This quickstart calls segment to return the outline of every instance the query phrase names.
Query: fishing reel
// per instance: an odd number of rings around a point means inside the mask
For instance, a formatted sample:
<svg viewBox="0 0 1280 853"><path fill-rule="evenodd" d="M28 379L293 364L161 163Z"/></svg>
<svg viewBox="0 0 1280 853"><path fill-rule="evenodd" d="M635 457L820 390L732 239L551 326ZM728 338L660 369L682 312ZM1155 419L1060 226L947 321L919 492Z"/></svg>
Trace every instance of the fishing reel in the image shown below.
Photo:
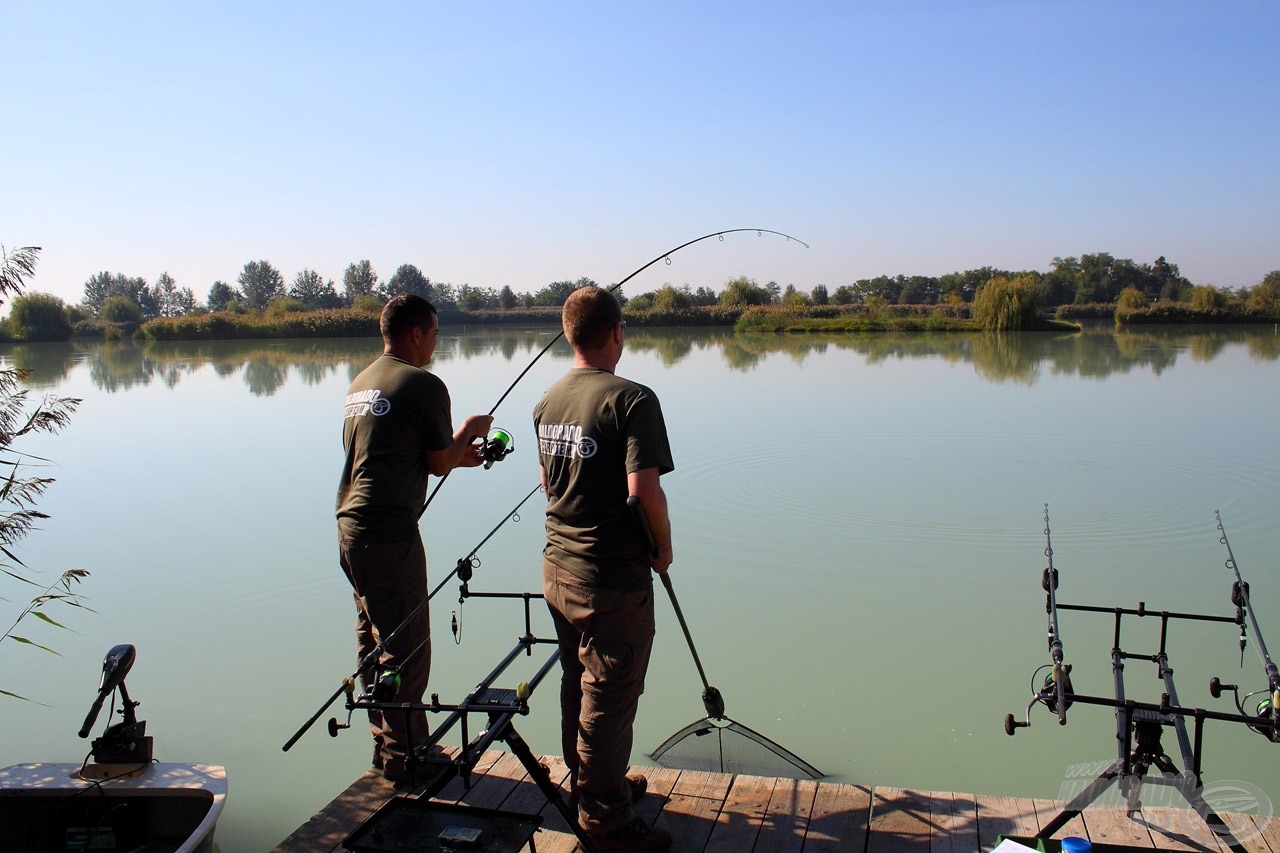
<svg viewBox="0 0 1280 853"><path fill-rule="evenodd" d="M1239 694L1239 687L1235 684L1225 684L1216 675L1209 680L1209 692L1214 699L1219 698L1225 690L1233 694L1234 702L1239 713L1244 716L1252 716L1261 721L1262 725L1246 724L1249 729L1258 733L1273 743L1280 743L1280 707L1280 691L1260 690L1246 694L1242 699ZM1245 703L1258 696L1266 696L1257 703L1252 714L1245 709Z"/></svg>
<svg viewBox="0 0 1280 853"><path fill-rule="evenodd" d="M480 449L480 454L484 462L483 466L487 471L495 463L503 460L515 450L514 439L508 431L500 428L494 428L488 434Z"/></svg>
<svg viewBox="0 0 1280 853"><path fill-rule="evenodd" d="M1007 735L1012 736L1017 728L1030 727L1030 713L1036 704L1043 704L1050 712L1058 715L1061 724L1065 724L1065 712L1073 703L1073 688L1070 676L1072 665L1063 663L1060 668L1061 690L1063 700L1060 714L1058 705L1059 683L1052 670L1046 675L1040 688L1035 693L1027 708L1025 721L1017 721L1012 713L1005 715L1004 728Z"/></svg>

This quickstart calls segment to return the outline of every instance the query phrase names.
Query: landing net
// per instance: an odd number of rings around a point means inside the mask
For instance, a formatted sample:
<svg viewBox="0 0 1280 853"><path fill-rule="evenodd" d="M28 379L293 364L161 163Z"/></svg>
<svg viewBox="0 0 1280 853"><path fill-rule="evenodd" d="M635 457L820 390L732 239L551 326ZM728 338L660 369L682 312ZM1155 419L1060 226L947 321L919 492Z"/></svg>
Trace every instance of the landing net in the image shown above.
<svg viewBox="0 0 1280 853"><path fill-rule="evenodd" d="M698 720L675 733L652 752L649 757L661 766L676 769L797 779L820 779L824 775L810 764L758 732L727 718L708 718Z"/></svg>

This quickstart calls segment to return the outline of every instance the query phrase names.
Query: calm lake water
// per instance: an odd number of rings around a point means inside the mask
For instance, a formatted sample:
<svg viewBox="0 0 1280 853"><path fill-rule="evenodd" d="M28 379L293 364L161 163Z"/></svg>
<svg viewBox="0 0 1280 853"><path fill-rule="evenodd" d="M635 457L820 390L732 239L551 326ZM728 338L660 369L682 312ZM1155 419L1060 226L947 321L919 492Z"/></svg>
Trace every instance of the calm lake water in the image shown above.
<svg viewBox="0 0 1280 853"><path fill-rule="evenodd" d="M1280 442L1280 337L1270 328L981 336L964 334L757 338L704 330L630 330L620 373L654 387L663 402L678 470L664 479L676 532L673 579L710 680L723 691L729 716L784 744L842 782L1051 798L1116 755L1110 710L1077 704L1063 729L1041 708L1014 739L1003 734L1003 715L1024 713L1034 669L1045 662L1042 514L1049 503L1061 602L1234 614L1213 512L1219 509L1272 651L1280 654ZM139 656L127 683L163 761L212 761L229 767L230 801L217 833L222 851L267 850L365 770L370 750L363 719L334 740L318 724L287 754L280 747L354 669L351 601L336 559L332 505L341 459L341 403L350 379L381 349L377 339L136 346L130 343L3 347L0 361L33 369L31 391L84 398L69 428L56 437L23 440L18 448L48 459L55 483L39 506L53 516L16 553L51 580L73 566L93 573L83 588L94 611L64 614L75 632L29 628L62 655L0 645L0 685L46 704L3 700L0 763L81 760L88 746L75 735L95 694L103 653L118 642L136 644ZM462 470L450 478L422 520L434 584L538 482L529 412L541 392L570 365L563 343L536 364L495 415L516 438L516 453L490 471ZM518 605L474 599L459 609L456 583L432 600L436 655L432 687L446 703L459 700L524 633ZM445 331L432 369L451 387L455 416L487 411L556 329ZM635 760L703 712L698 677L669 606L659 600L659 637L638 724ZM1206 690L1210 675L1256 690L1264 684L1254 642L1241 663L1233 625L1174 624L1168 646L1184 705L1233 710ZM537 494L480 552L473 591L518 591L538 588L542 497ZM1280 806L1280 752L1240 725L1207 724L1205 780L1246 783ZM1111 618L1066 613L1061 630L1078 692L1111 695ZM558 752L555 689L544 685L517 727L537 752ZM1126 673L1131 698L1159 700L1154 665L1130 660ZM1157 621L1125 619L1125 650L1155 652ZM9 613L24 591L4 582L0 608ZM534 631L550 637L550 620L537 608ZM448 631L454 612L462 619L459 644Z"/></svg>

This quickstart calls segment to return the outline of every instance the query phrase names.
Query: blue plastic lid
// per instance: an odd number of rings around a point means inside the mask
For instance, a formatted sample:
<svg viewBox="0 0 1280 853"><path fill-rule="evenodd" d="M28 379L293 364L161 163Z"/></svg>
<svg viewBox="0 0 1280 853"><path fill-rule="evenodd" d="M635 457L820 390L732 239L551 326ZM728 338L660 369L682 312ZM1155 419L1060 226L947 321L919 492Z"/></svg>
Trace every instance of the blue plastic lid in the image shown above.
<svg viewBox="0 0 1280 853"><path fill-rule="evenodd" d="M1061 840L1060 846L1063 853L1085 853L1092 850L1092 843L1087 839L1074 836L1068 836Z"/></svg>

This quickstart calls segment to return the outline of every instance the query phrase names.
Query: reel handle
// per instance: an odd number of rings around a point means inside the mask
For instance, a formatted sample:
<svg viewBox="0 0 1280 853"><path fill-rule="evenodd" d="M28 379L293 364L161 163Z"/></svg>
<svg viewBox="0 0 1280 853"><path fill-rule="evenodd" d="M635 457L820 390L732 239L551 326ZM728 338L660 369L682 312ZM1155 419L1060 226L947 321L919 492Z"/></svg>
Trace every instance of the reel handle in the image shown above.
<svg viewBox="0 0 1280 853"><path fill-rule="evenodd" d="M1030 721L1017 721L1012 713L1005 715L1004 724L1004 729L1006 734L1010 736L1014 735L1017 728L1030 727Z"/></svg>
<svg viewBox="0 0 1280 853"><path fill-rule="evenodd" d="M1209 680L1209 692L1214 699L1219 698L1224 690L1229 690L1234 692L1238 690L1238 685L1232 684L1223 684L1216 675Z"/></svg>

